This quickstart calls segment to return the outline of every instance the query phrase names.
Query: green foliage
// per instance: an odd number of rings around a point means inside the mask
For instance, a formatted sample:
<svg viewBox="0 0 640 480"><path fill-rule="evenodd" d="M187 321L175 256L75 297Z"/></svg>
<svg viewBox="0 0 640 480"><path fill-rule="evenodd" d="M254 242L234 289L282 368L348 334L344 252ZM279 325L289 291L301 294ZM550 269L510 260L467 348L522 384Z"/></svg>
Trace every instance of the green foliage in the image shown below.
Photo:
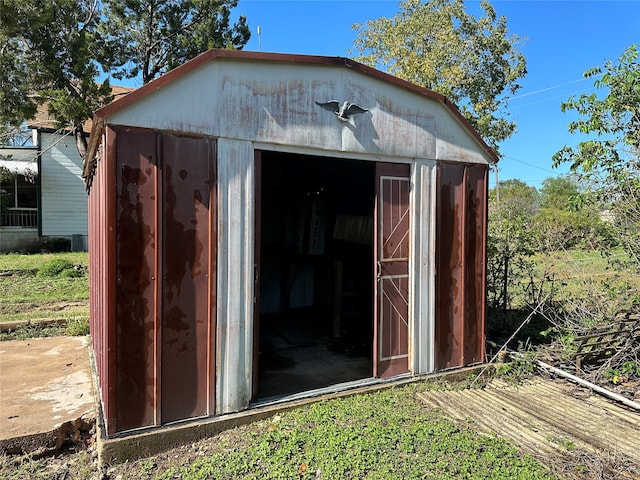
<svg viewBox="0 0 640 480"><path fill-rule="evenodd" d="M178 2L167 0L113 0L102 2L91 0L58 0L52 3L33 0L1 0L0 14L0 135L7 137L11 130L34 116L37 105L47 104L49 113L55 119L58 128L74 131L79 152L83 157L86 151L86 136L82 125L93 116L93 112L112 100L110 80L96 83L103 71L117 78L130 78L141 74L144 83L212 47L242 48L250 36L244 16L229 28L230 9L237 5L237 0L186 0Z"/></svg>
<svg viewBox="0 0 640 480"><path fill-rule="evenodd" d="M8 39L11 49L0 68L8 78L27 79L26 86L15 87L11 92L11 107L2 118L2 123L17 125L34 114L36 103L49 102L49 112L61 128L66 127L81 129L83 122L91 117L95 109L111 99L108 81L99 86L95 81L100 72L95 56L94 40L98 19L97 2L90 0L61 0L54 2L40 2L32 0L4 0L0 20L0 37Z"/></svg>
<svg viewBox="0 0 640 480"><path fill-rule="evenodd" d="M569 132L587 135L591 137L574 147L566 146L554 155L554 164L569 163L573 172L579 173L599 202L600 207L608 211L618 241L626 250L635 264L635 268L640 268L640 67L637 45L633 45L623 52L616 63L608 61L601 67L590 69L585 74L586 79L601 76L594 81L594 86L606 91L602 99L595 94L572 97L562 104L562 111L575 110L580 118L568 124Z"/></svg>
<svg viewBox="0 0 640 480"><path fill-rule="evenodd" d="M640 377L640 361L627 361L617 368L609 369L604 372L604 376L615 385L623 383L630 380L631 377Z"/></svg>
<svg viewBox="0 0 640 480"><path fill-rule="evenodd" d="M211 48L242 49L250 37L250 31L244 16L240 16L237 22L230 28L230 10L237 6L238 0L184 0L179 2L167 0L143 0L139 1L121 0L112 0L105 3L104 18L100 25L100 33L99 42L103 68L118 79L140 77L145 84L160 75Z"/></svg>
<svg viewBox="0 0 640 480"><path fill-rule="evenodd" d="M62 258L56 258L51 260L40 267L37 274L39 276L50 277L63 276L61 277L71 278L80 276L81 274L80 270L67 260Z"/></svg>
<svg viewBox="0 0 640 480"><path fill-rule="evenodd" d="M526 62L517 45L522 41L517 35L509 35L505 16L498 16L490 3L485 0L481 2L482 15L477 18L467 12L463 0L436 0L425 2L418 0L407 0L400 3L400 12L393 17L368 21L363 25L353 25L359 34L355 42L355 50L361 55L356 59L369 65L386 70L397 76L445 95L456 104L463 114L493 148L497 149L499 142L511 136L515 130L515 124L507 119L506 109L509 97L519 89L518 80L526 75Z"/></svg>
<svg viewBox="0 0 640 480"><path fill-rule="evenodd" d="M165 471L156 478L185 478L196 479L215 478L262 479L321 478L343 479L352 478L385 479L430 478L446 479L519 478L554 478L531 458L522 454L502 440L478 434L468 429L463 429L429 409L415 398L417 385L339 399L328 400L282 414L256 424L237 437L233 448L226 446L218 452L193 462L184 462L183 466Z"/></svg>
<svg viewBox="0 0 640 480"><path fill-rule="evenodd" d="M0 88L0 143L7 144L4 140L9 138L13 129L19 127L24 119L33 117L37 107L33 101L29 101L27 96L30 92L30 84L28 80L29 72L26 64L20 60L24 51L17 38L12 38L4 27L0 27L0 84L3 88ZM2 8L0 8L0 26L8 21Z"/></svg>
<svg viewBox="0 0 640 480"><path fill-rule="evenodd" d="M510 180L500 183L497 190L490 191L489 206L489 216L487 246L488 259L487 270L487 300L490 308L506 310L511 307L513 292L513 286L530 278L534 267L531 257L535 252L535 233L531 223L531 217L537 209L537 191L520 180Z"/></svg>
<svg viewBox="0 0 640 480"><path fill-rule="evenodd" d="M65 335L70 336L83 336L89 334L89 323L87 318L77 318L68 320L66 326L65 331Z"/></svg>
<svg viewBox="0 0 640 480"><path fill-rule="evenodd" d="M88 316L88 300L89 296L88 279L86 274L88 253L77 253L21 255L14 254L0 255L0 289L0 322L17 321L33 322L33 325L20 334L27 337L57 335L65 334L64 327L43 327L38 325L36 320L43 319L67 320L71 329L80 333L85 327L73 325L73 321L85 323ZM73 273L62 273L69 269L69 264ZM41 270L47 273L38 275Z"/></svg>
<svg viewBox="0 0 640 480"><path fill-rule="evenodd" d="M535 367L536 355L534 351L528 350L512 356L509 362L496 365L496 376L504 379L511 383L518 384L531 377L532 377L535 372Z"/></svg>

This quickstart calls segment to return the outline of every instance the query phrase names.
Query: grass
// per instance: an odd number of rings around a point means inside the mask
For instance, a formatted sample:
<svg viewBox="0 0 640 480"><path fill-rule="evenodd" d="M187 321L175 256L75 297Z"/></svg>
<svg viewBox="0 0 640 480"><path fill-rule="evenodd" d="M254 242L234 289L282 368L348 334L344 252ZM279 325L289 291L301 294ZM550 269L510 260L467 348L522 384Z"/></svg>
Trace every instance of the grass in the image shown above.
<svg viewBox="0 0 640 480"><path fill-rule="evenodd" d="M490 479L501 478L548 479L556 478L532 458L522 454L504 440L461 427L421 403L415 394L428 388L424 382L346 398L328 400L290 411L219 435L212 440L205 440L189 447L187 451L173 451L163 455L114 468L113 475L121 474L143 479L371 479Z"/></svg>
<svg viewBox="0 0 640 480"><path fill-rule="evenodd" d="M21 321L33 322L43 319L62 319L72 322L87 322L89 310L88 306L89 292L87 272L88 253L61 253L59 254L44 254L24 255L14 254L0 255L0 322ZM71 265L72 269L61 270L51 269L57 264Z"/></svg>
<svg viewBox="0 0 640 480"><path fill-rule="evenodd" d="M624 264L629 257L620 249L612 251L609 255L604 255L598 251L573 250L567 251L557 251L546 254L538 254L533 258L536 264L536 273L539 278L552 278L556 289L555 296L561 299L577 299L590 296L597 292L610 298L613 307L623 306L614 301L640 301L640 276Z"/></svg>

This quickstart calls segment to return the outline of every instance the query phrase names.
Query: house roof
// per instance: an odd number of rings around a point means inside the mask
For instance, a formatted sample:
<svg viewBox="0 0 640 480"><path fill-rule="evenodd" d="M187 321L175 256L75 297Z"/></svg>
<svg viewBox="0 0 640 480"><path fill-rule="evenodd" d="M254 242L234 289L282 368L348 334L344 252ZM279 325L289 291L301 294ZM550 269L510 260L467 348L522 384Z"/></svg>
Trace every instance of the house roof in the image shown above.
<svg viewBox="0 0 640 480"><path fill-rule="evenodd" d="M83 176L88 190L90 187L96 164L96 157L107 118L141 100L156 91L210 62L222 59L233 59L257 62L261 61L291 63L314 65L332 65L344 67L395 85L431 99L443 105L449 112L477 142L493 162L497 162L499 158L495 151L490 148L452 102L448 100L445 96L347 58L290 54L256 52L220 49L212 49L200 55L123 97L116 100L95 112L89 142L88 150L83 170Z"/></svg>
<svg viewBox="0 0 640 480"><path fill-rule="evenodd" d="M47 131L56 131L58 128L55 119L49 114L48 107L48 102L43 103L38 105L35 116L27 121L27 125L29 128ZM133 88L121 86L112 86L112 93L115 100L116 100L134 90ZM90 134L93 122L91 118L83 123L83 131Z"/></svg>

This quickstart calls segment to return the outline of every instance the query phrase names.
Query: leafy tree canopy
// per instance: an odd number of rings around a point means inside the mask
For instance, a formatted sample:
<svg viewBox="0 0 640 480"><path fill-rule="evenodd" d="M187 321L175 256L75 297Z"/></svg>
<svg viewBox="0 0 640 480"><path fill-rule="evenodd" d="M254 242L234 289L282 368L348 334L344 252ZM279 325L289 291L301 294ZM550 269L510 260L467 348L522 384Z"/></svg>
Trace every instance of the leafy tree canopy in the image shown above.
<svg viewBox="0 0 640 480"><path fill-rule="evenodd" d="M584 94L577 98L572 97L561 105L562 111L575 110L581 118L570 123L568 128L571 133L578 132L589 136L588 140L582 141L575 147L566 146L554 155L554 164L569 163L572 171L579 174L587 187L598 198L603 209L608 210L608 216L614 224L617 242L624 247L636 266L640 269L640 64L637 45L632 45L622 53L617 62L607 61L603 67L595 67L585 73L586 78L595 78L594 85L604 91L604 95L600 97L594 93L589 95Z"/></svg>
<svg viewBox="0 0 640 480"><path fill-rule="evenodd" d="M557 177L548 177L542 183L542 187L539 192L540 194L540 205L542 209L551 208L561 210L575 210L579 208L579 203L578 199L580 192L577 182L569 177L559 176Z"/></svg>
<svg viewBox="0 0 640 480"><path fill-rule="evenodd" d="M369 65L386 70L397 76L442 94L457 104L463 114L485 139L490 146L497 150L498 144L515 132L515 124L507 118L506 106L510 95L516 92L521 86L516 82L526 75L526 60L519 50L520 37L508 33L506 17L498 16L488 0L481 0L482 17L477 18L467 12L463 0L432 0L424 3L420 0L406 0L400 4L401 11L393 18L382 18L354 26L358 33L354 49L361 55L356 59Z"/></svg>
<svg viewBox="0 0 640 480"><path fill-rule="evenodd" d="M37 104L48 102L50 112L61 128L81 129L82 123L92 116L94 110L109 100L110 90L108 81L100 85L94 81L101 71L93 56L92 45L98 21L98 7L95 0L59 0L52 2L17 0L2 0L0 11L0 39L4 40L0 59L2 107L0 107L0 120L3 125L18 126L26 119L32 118Z"/></svg>
<svg viewBox="0 0 640 480"><path fill-rule="evenodd" d="M237 6L238 0L105 0L104 20L100 26L100 40L103 66L118 79L141 76L142 83L147 83L161 74L212 48L240 49L249 41L250 31L244 15L230 28L230 10Z"/></svg>
<svg viewBox="0 0 640 480"><path fill-rule="evenodd" d="M594 93L589 95L583 94L578 97L571 97L561 105L562 111L575 110L581 118L570 123L568 129L570 133L582 133L595 137L579 143L577 147L565 147L553 156L554 166L564 163L570 163L572 171L587 173L600 169L606 173L615 175L630 161L637 163L640 151L640 65L637 45L631 45L620 57L617 63L608 60L603 67L598 66L585 72L585 78L596 78L593 86L607 91L604 97L600 98Z"/></svg>
<svg viewBox="0 0 640 480"><path fill-rule="evenodd" d="M94 111L111 100L111 88L108 79L98 84L98 80L104 73L117 79L141 76L144 83L212 47L241 48L248 42L249 32L245 18L241 17L233 27L229 27L230 9L236 6L237 0L59 0L52 2L37 0L0 0L0 134L8 135L25 120L33 117L37 105L45 103L59 127L75 131L79 153L84 157L86 146L86 136L82 128L83 123L92 117Z"/></svg>
<svg viewBox="0 0 640 480"><path fill-rule="evenodd" d="M501 180L498 186L490 191L490 210L502 210L506 217L513 218L518 216L529 217L537 212L539 208L539 194L536 188L528 185L521 180L517 179Z"/></svg>

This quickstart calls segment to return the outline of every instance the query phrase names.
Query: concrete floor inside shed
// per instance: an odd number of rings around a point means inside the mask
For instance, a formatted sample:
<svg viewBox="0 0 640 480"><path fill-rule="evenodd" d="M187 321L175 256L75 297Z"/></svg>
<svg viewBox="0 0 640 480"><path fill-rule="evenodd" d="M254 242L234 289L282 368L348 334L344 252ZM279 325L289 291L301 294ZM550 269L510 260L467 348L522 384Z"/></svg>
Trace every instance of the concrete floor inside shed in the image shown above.
<svg viewBox="0 0 640 480"><path fill-rule="evenodd" d="M372 377L372 369L371 346L365 337L343 337L335 339L330 336L322 318L317 318L308 309L285 315L263 316L260 323L260 339L258 391L256 396L259 400L312 390L338 384Z"/></svg>

